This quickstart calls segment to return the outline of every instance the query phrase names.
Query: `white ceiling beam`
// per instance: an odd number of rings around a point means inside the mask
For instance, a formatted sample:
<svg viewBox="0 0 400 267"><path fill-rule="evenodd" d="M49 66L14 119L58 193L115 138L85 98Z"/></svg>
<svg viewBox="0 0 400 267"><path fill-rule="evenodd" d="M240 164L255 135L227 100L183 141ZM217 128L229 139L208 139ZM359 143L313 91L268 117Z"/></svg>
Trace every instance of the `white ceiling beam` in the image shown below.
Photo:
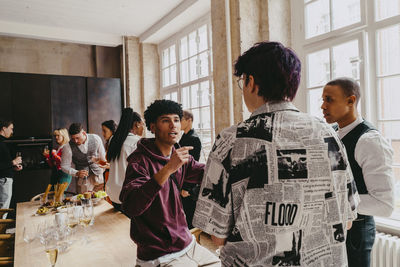
<svg viewBox="0 0 400 267"><path fill-rule="evenodd" d="M139 36L139 41L144 43L147 39L160 30L166 25L198 1L199 0L185 0L182 2L167 14L159 20L148 29Z"/></svg>
<svg viewBox="0 0 400 267"><path fill-rule="evenodd" d="M107 34L95 32L84 31L62 28L53 27L21 23L14 22L0 21L0 35L12 36L46 40L66 42L83 44L94 45L109 46L114 47L122 44L122 37L118 35Z"/></svg>

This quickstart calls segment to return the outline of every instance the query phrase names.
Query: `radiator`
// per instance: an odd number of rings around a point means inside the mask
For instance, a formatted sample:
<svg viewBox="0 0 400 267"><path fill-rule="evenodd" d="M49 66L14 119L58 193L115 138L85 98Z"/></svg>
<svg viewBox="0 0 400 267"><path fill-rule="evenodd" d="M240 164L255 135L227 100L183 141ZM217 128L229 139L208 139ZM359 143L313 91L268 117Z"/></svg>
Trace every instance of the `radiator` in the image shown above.
<svg viewBox="0 0 400 267"><path fill-rule="evenodd" d="M371 267L400 267L400 239L399 237L377 232L375 242L372 250L371 259Z"/></svg>

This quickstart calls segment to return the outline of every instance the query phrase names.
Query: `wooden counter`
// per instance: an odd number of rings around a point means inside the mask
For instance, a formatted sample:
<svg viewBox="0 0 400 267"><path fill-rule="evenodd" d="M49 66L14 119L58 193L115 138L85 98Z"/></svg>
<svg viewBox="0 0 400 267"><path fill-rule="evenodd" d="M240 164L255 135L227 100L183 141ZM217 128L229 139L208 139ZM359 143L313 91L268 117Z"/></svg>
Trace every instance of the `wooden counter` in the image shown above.
<svg viewBox="0 0 400 267"><path fill-rule="evenodd" d="M59 254L56 267L69 266L82 266L89 267L110 266L117 267L134 266L136 262L136 246L130 238L129 232L130 228L130 220L120 212L116 212L110 204L103 200L94 208L95 218L94 225L87 228L87 233L91 242L86 245L80 240L83 235L83 230L81 225L73 238L79 240L73 243L71 247L65 252ZM38 203L26 202L17 204L16 231L14 265L16 267L36 267L51 266L44 251L44 247L37 238L32 242L28 244L23 241L23 226L32 224L36 226L43 220L54 220L54 214L50 214L39 216L34 215L38 207Z"/></svg>

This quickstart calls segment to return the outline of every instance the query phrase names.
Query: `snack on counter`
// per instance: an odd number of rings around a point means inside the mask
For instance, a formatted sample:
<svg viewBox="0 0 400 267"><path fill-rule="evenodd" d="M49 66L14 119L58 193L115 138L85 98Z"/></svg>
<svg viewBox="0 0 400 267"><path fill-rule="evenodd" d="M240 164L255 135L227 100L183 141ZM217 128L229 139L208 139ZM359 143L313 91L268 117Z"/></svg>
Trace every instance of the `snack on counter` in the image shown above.
<svg viewBox="0 0 400 267"><path fill-rule="evenodd" d="M102 190L95 192L94 195L95 198L102 198L107 197L107 193L104 191L100 191Z"/></svg>
<svg viewBox="0 0 400 267"><path fill-rule="evenodd" d="M36 214L42 215L46 214L49 210L47 207L43 206L44 207L40 207L36 212Z"/></svg>
<svg viewBox="0 0 400 267"><path fill-rule="evenodd" d="M83 194L85 199L90 199L92 196L92 192L84 192Z"/></svg>

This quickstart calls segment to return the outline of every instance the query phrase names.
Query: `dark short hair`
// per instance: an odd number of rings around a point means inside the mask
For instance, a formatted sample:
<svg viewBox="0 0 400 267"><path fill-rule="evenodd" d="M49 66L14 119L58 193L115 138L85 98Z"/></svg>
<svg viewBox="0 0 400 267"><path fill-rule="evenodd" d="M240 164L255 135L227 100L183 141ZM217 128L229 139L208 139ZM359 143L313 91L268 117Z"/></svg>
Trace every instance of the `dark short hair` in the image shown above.
<svg viewBox="0 0 400 267"><path fill-rule="evenodd" d="M0 118L0 129L1 131L3 127L7 127L6 128L10 126L10 125L14 123L13 122L12 120Z"/></svg>
<svg viewBox="0 0 400 267"><path fill-rule="evenodd" d="M339 86L342 90L345 96L349 96L354 95L356 96L356 106L358 103L361 95L360 92L360 87L358 83L354 79L346 77L341 77L333 80L327 83L326 85L333 86Z"/></svg>
<svg viewBox="0 0 400 267"><path fill-rule="evenodd" d="M83 130L83 128L81 124L82 123L72 123L70 126L68 131L71 136L79 133Z"/></svg>
<svg viewBox="0 0 400 267"><path fill-rule="evenodd" d="M117 128L117 125L114 120L108 120L106 121L105 121L100 125L104 126L109 129L112 133L113 134L114 134Z"/></svg>
<svg viewBox="0 0 400 267"><path fill-rule="evenodd" d="M188 110L184 110L183 113L183 118L187 119L191 119L193 122L193 114L192 112Z"/></svg>
<svg viewBox="0 0 400 267"><path fill-rule="evenodd" d="M241 55L238 58L234 66L235 71L234 75L238 77L245 73L246 77L246 85L248 82L248 76L253 75L255 83L259 86L259 90L258 95L263 97L267 101L278 101L287 100L292 101L296 95L300 81L301 73L301 63L294 51L278 42L259 42Z"/></svg>
<svg viewBox="0 0 400 267"><path fill-rule="evenodd" d="M151 131L150 126L151 123L155 123L160 116L167 114L174 114L178 115L180 119L182 119L183 113L182 107L181 104L171 100L156 100L150 105L149 105L144 113L144 115L146 126L149 131Z"/></svg>

